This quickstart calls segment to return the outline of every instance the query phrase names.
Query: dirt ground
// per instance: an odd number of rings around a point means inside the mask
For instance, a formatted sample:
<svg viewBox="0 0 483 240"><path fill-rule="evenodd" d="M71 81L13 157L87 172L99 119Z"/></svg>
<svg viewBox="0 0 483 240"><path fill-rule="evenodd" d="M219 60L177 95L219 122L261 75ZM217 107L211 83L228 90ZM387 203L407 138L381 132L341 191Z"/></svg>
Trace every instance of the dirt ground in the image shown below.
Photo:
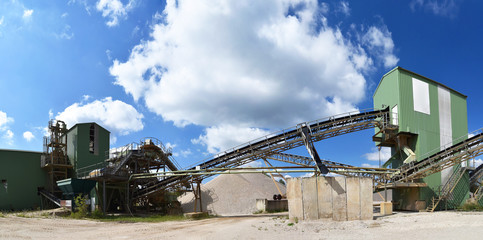
<svg viewBox="0 0 483 240"><path fill-rule="evenodd" d="M400 212L389 216L379 217L375 216L375 220L338 222L330 220L321 220L291 224L284 214L251 215L243 216L219 217L200 220L190 220L174 222L144 223L99 222L88 220L77 220L58 218L28 218L9 215L0 218L0 239L152 239L291 239L430 239L482 239L483 233L483 212L450 212L416 213Z"/></svg>

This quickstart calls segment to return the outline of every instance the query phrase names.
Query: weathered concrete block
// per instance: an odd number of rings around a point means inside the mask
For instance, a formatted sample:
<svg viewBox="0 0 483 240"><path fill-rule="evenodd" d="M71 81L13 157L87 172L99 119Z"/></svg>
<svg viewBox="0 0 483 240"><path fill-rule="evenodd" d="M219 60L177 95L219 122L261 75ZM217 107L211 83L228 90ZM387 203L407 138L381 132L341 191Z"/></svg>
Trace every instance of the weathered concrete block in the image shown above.
<svg viewBox="0 0 483 240"><path fill-rule="evenodd" d="M302 178L302 194L303 204L304 220L314 220L318 219L318 211L317 190L317 182L315 177L310 177L312 178Z"/></svg>
<svg viewBox="0 0 483 240"><path fill-rule="evenodd" d="M332 188L330 184L330 179L332 178L321 177L317 177L317 188L318 208L319 218L332 218L333 214L332 197Z"/></svg>
<svg viewBox="0 0 483 240"><path fill-rule="evenodd" d="M347 205L346 184L346 178L344 177L335 177L331 179L332 192L333 206L333 220L340 221L346 221L347 219Z"/></svg>
<svg viewBox="0 0 483 240"><path fill-rule="evenodd" d="M381 202L380 207L380 211L381 215L390 215L392 214L393 206L391 202Z"/></svg>
<svg viewBox="0 0 483 240"><path fill-rule="evenodd" d="M360 178L360 192L361 200L360 198L361 204L361 220L372 220L373 218L373 182L371 178Z"/></svg>
<svg viewBox="0 0 483 240"><path fill-rule="evenodd" d="M372 200L373 196L372 191L372 178L340 177L314 177L312 178L293 178L288 180L287 185L287 195L288 199L289 215L291 219L296 218L303 220L310 220L322 218L331 218L336 221L355 220L359 219L364 220L372 219L373 215L373 211Z"/></svg>
<svg viewBox="0 0 483 240"><path fill-rule="evenodd" d="M346 180L347 205L347 219L350 220L360 220L361 218L361 201L360 182L360 178L354 177L347 177Z"/></svg>
<svg viewBox="0 0 483 240"><path fill-rule="evenodd" d="M303 212L302 191L302 179L300 178L290 178L288 179L287 180L287 194L289 210L289 218L292 219L297 218L301 220L303 219Z"/></svg>

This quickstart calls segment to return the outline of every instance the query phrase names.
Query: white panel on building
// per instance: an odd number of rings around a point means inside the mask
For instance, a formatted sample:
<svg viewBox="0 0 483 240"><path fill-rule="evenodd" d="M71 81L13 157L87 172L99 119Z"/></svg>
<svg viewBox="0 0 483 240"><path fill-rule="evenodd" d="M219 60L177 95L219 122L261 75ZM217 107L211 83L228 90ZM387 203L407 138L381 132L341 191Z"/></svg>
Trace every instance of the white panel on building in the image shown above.
<svg viewBox="0 0 483 240"><path fill-rule="evenodd" d="M452 145L452 133L451 110L451 102L450 91L446 88L438 85L438 103L439 115L440 137L440 151ZM441 180L442 184L446 183L446 182L452 173L452 168L448 168L443 170L441 174Z"/></svg>
<svg viewBox="0 0 483 240"><path fill-rule="evenodd" d="M391 123L394 125L398 125L398 108L396 104L391 110Z"/></svg>
<svg viewBox="0 0 483 240"><path fill-rule="evenodd" d="M429 91L429 87L428 83L419 80L414 78L412 78L413 93L414 111L416 111L430 115L430 104Z"/></svg>

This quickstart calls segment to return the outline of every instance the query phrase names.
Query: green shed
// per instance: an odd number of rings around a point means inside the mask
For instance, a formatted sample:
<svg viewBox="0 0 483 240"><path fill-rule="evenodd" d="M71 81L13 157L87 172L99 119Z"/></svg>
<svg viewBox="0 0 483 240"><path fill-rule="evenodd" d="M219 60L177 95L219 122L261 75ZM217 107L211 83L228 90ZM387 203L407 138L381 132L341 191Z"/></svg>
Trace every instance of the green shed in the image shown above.
<svg viewBox="0 0 483 240"><path fill-rule="evenodd" d="M403 164L420 160L445 148L466 139L468 135L466 96L442 84L423 76L400 67L396 67L383 76L373 96L374 108L390 108L391 113L391 123L399 126L393 143L378 142L379 146L391 147L391 157L383 166L397 168ZM393 190L393 199L396 209L407 210L422 210L431 204L433 198L439 198L442 188L446 183L451 184L450 179L457 179L454 190L444 204L440 204L439 208L454 208L462 204L469 194L468 174L464 164L449 168L420 180L428 186L422 188L420 184L412 187L397 188Z"/></svg>

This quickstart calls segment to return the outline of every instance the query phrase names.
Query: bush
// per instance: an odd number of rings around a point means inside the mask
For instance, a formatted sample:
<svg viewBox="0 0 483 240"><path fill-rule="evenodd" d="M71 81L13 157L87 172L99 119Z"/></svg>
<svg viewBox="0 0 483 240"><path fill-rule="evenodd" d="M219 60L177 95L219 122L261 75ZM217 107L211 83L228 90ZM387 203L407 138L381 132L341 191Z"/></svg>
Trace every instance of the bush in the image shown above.
<svg viewBox="0 0 483 240"><path fill-rule="evenodd" d="M464 204L460 209L460 210L465 211L483 211L483 206L481 206L476 202L468 202Z"/></svg>
<svg viewBox="0 0 483 240"><path fill-rule="evenodd" d="M91 213L91 217L95 219L100 219L104 217L104 213L101 210L97 209L95 211Z"/></svg>
<svg viewBox="0 0 483 240"><path fill-rule="evenodd" d="M80 194L74 198L75 207L75 211L74 211L71 213L71 217L78 219L84 218L87 217L88 213L88 211L87 198L81 194Z"/></svg>

